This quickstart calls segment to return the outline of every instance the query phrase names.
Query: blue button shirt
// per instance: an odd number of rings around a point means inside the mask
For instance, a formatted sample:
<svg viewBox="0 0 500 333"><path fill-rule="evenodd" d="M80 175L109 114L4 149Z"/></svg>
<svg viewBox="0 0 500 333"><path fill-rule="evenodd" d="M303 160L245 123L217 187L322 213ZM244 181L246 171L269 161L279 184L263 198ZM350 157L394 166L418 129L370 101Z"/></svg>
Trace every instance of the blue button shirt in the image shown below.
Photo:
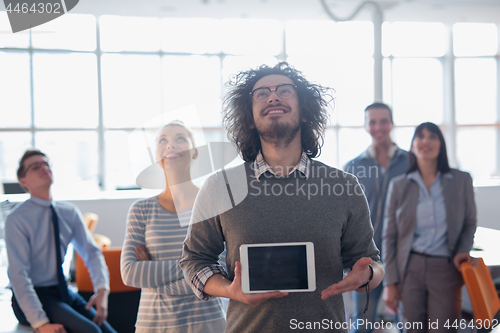
<svg viewBox="0 0 500 333"><path fill-rule="evenodd" d="M450 256L447 239L447 235L446 212L442 185L441 181L442 177L451 177L450 173L442 175L439 172L435 180L428 191L423 181L419 171L415 171L408 174L407 178L416 182L419 186L419 195L417 207L416 222L412 247L412 250L416 252L436 256Z"/></svg>
<svg viewBox="0 0 500 333"><path fill-rule="evenodd" d="M396 149L390 162L383 172L381 166L372 155L370 147L364 152L354 159L345 164L344 171L354 174L357 178L363 189L369 204L371 221L374 228L374 240L379 250L382 250L382 234L385 209L388 188L391 180L396 177L405 173L408 167L408 153L394 145Z"/></svg>
<svg viewBox="0 0 500 333"><path fill-rule="evenodd" d="M75 249L82 257L90 271L95 290L103 288L109 290L109 273L102 254L100 250L96 245L90 232L84 224L81 214L73 205L67 203L44 200L36 197L31 198L14 208L6 218L5 228L6 244L9 264L8 272L11 285L17 300L28 321L32 326L36 328L46 323L48 319L36 294L33 287L42 287L58 285L55 242L50 205L52 204L58 215L60 234L61 253L64 255L70 242L74 245Z"/></svg>

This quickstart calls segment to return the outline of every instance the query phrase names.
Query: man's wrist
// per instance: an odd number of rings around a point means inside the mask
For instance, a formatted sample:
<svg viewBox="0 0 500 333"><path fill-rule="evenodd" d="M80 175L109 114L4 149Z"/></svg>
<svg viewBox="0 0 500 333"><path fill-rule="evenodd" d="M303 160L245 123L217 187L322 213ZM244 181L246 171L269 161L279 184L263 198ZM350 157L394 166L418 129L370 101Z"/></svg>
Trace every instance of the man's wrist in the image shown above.
<svg viewBox="0 0 500 333"><path fill-rule="evenodd" d="M214 265L210 266L206 266L192 277L191 282L191 286L193 291L197 297L203 300L209 300L215 297L209 294L205 293L205 285L209 278L216 274L220 274L223 276L227 277L227 273L224 270L222 266L218 265Z"/></svg>
<svg viewBox="0 0 500 333"><path fill-rule="evenodd" d="M370 274L368 282L367 282L359 287L357 288L359 289L366 288L366 292L367 298L365 308L363 312L364 315L368 309L369 303L369 299L370 285L369 285L372 280L374 275L374 271L372 266L370 263L368 266L370 270Z"/></svg>
<svg viewBox="0 0 500 333"><path fill-rule="evenodd" d="M103 290L109 293L110 291L110 287L104 284L99 284L99 285L95 287L94 292L94 293L98 293L102 290Z"/></svg>
<svg viewBox="0 0 500 333"><path fill-rule="evenodd" d="M35 332L40 332L39 328L41 328L41 327L50 323L50 321L47 321L41 324L37 325L37 327L34 327L33 325L34 331Z"/></svg>
<svg viewBox="0 0 500 333"><path fill-rule="evenodd" d="M364 284L358 287L358 289L359 289L367 287L372 280L374 275L374 271L372 265L370 264L369 263L368 267L370 270L370 275L368 280L369 281Z"/></svg>
<svg viewBox="0 0 500 333"><path fill-rule="evenodd" d="M49 319L47 318L44 320L42 320L32 325L31 325L35 330L35 332L39 328L45 325L50 323Z"/></svg>

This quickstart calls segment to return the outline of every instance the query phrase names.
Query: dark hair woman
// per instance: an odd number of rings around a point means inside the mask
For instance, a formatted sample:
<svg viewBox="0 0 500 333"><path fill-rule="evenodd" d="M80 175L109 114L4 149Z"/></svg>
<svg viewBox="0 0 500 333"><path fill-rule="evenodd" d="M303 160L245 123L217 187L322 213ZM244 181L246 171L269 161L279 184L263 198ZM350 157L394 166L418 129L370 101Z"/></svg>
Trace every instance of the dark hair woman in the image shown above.
<svg viewBox="0 0 500 333"><path fill-rule="evenodd" d="M439 127L432 123L427 122L419 125L414 134L409 155L409 168L406 174L394 179L389 187L383 237L383 259L385 267L384 290L384 300L387 307L400 314L400 318L411 327L406 332L429 331L428 323L439 323L436 332L457 332L450 324L449 329L443 326L447 321L451 324L460 318L461 304L461 287L463 283L460 274L460 262L465 261L474 262L469 253L472 247L476 224L476 210L471 176L467 173L449 167L444 138Z"/></svg>

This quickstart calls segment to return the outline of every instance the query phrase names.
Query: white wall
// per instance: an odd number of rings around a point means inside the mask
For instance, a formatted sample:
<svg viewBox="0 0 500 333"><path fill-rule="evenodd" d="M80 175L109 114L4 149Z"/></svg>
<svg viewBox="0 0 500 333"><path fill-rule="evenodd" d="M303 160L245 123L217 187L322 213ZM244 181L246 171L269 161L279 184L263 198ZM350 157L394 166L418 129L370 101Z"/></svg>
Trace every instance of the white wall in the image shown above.
<svg viewBox="0 0 500 333"><path fill-rule="evenodd" d="M111 239L111 246L122 246L125 237L127 217L128 211L130 207L136 200L153 196L158 194L160 190L131 190L129 191L123 191L103 192L101 197L97 198L71 198L66 200L76 205L82 213L90 212L98 214L99 220L95 232L106 236Z"/></svg>
<svg viewBox="0 0 500 333"><path fill-rule="evenodd" d="M92 212L99 215L99 220L96 228L95 233L105 235L111 239L111 246L122 246L125 236L127 216L128 209L137 198L124 198L122 199L72 200L68 201L76 205L82 213L88 212Z"/></svg>
<svg viewBox="0 0 500 333"><path fill-rule="evenodd" d="M500 230L500 185L493 186L475 186L475 198L478 214L477 212L478 226L485 227Z"/></svg>

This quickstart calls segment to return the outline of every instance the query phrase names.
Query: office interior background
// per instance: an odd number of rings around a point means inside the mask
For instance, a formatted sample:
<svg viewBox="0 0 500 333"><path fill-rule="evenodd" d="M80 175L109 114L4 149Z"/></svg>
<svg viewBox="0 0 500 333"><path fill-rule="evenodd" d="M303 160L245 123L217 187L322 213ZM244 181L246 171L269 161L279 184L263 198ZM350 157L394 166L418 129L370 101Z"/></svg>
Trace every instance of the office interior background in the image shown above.
<svg viewBox="0 0 500 333"><path fill-rule="evenodd" d="M319 160L339 168L366 149L371 140L363 127L365 107L374 101L383 101L393 107L395 127L391 137L402 148L409 149L414 128L423 121L433 121L444 131L451 165L471 173L474 179L479 226L499 229L500 163L499 31L500 25L500 0L141 0L81 0L72 11L50 22L20 33L12 34L5 8L0 4L0 183L15 183L17 164L25 148L36 147L47 153L51 160L55 181L52 189L55 200L70 200L83 212L97 212L101 220L95 232L108 236L114 246L120 246L124 239L127 210L136 199L151 196L151 191L116 191L136 187L136 176L151 163L147 145L154 150L154 136L159 123L180 118L194 129L197 145L227 140L221 121L221 105L225 84L231 75L250 67L287 61L303 72L308 79L335 89L334 108ZM476 235L476 241L485 251L478 253L490 264L498 265L498 230L485 229ZM0 287L7 285L6 260L0 213ZM10 313L9 298L0 292L1 313ZM3 195L0 185L0 200L23 201L28 195Z"/></svg>
<svg viewBox="0 0 500 333"><path fill-rule="evenodd" d="M132 148L131 139L134 130L144 127L149 136L154 136L154 127L149 120L159 118L164 120L186 109L195 109L199 119L192 123L198 142L227 141L221 122L221 102L225 84L231 76L246 68L285 60L303 72L308 79L335 89L334 108L319 160L338 167L359 154L370 144L370 138L363 127L364 107L376 100L393 106L395 127L392 138L401 147L408 150L415 126L426 120L440 125L445 135L451 165L470 172L476 183L498 183L500 172L499 28L500 24L500 0L401 0L389 1L319 0L181 0L113 1L81 0L71 12L50 22L23 32L12 34L6 12L0 10L0 179L3 183L16 182L16 167L23 150L35 146L50 155L55 176L54 193L57 198L134 187L139 170L137 165L149 163L146 147L139 153Z"/></svg>

